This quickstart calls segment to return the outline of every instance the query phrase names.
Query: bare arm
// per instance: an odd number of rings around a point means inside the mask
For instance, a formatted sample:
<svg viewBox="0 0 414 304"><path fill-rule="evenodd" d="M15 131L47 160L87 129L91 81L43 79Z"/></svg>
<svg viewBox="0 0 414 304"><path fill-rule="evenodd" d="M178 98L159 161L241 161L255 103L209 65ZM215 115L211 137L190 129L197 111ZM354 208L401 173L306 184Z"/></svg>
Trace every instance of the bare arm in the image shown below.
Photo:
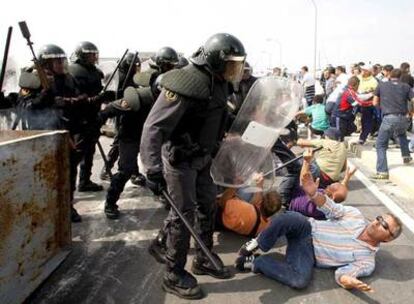
<svg viewBox="0 0 414 304"><path fill-rule="evenodd" d="M305 193L306 193L316 206L320 207L324 205L326 201L326 197L323 195L318 195L319 181L319 177L315 182L312 175L310 171L310 166L312 159L312 149L308 148L310 149L305 150L303 158L304 160L301 171L300 180L301 185Z"/></svg>
<svg viewBox="0 0 414 304"><path fill-rule="evenodd" d="M297 145L301 147L314 147L314 145L311 140L301 139L301 138L297 140Z"/></svg>
<svg viewBox="0 0 414 304"><path fill-rule="evenodd" d="M313 154L312 149L308 148L307 148L303 154L303 162L300 175L300 181L302 181L302 177L303 179L305 175L309 174L312 176L311 174L310 167L313 157Z"/></svg>

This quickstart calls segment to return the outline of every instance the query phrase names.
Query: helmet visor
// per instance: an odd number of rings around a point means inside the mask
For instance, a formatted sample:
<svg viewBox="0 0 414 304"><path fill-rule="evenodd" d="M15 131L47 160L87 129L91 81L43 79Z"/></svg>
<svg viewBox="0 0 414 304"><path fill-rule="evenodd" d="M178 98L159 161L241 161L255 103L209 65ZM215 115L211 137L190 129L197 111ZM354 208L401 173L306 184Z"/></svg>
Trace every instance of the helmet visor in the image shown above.
<svg viewBox="0 0 414 304"><path fill-rule="evenodd" d="M230 60L232 61L226 61L225 65L225 69L223 73L223 77L226 81L233 82L239 82L241 79L243 74L244 66L245 61L236 61Z"/></svg>

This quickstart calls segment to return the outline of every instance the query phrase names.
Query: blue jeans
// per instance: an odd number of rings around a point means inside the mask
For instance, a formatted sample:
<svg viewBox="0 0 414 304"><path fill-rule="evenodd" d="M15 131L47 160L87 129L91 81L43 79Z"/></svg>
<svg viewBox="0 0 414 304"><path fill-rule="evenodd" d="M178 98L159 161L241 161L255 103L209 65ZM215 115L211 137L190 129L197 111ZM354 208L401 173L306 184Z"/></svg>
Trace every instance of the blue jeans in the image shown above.
<svg viewBox="0 0 414 304"><path fill-rule="evenodd" d="M406 135L406 131L409 123L408 118L404 115L397 115L391 114L383 117L376 142L377 158L377 163L376 168L378 173L388 173L388 168L386 150L387 152L389 139L395 134L399 140L402 157L410 157L410 154L408 146L408 141Z"/></svg>
<svg viewBox="0 0 414 304"><path fill-rule="evenodd" d="M311 234L312 230L311 225L306 217L299 213L290 211L286 211L273 218L268 228L263 231L257 239L260 249L265 252L269 251L275 244L278 239L284 235L287 239L287 247L285 261L279 261L268 255L260 256L254 260L253 271L264 275L281 283L297 289L301 289L308 286L312 277L313 269L315 262L314 251Z"/></svg>

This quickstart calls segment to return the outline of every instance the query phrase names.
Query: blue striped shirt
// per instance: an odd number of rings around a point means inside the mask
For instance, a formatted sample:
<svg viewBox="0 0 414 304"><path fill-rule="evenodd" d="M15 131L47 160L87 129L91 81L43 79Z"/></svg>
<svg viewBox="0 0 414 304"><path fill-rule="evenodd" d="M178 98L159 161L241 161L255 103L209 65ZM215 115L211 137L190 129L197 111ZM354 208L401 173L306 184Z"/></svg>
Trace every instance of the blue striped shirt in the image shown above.
<svg viewBox="0 0 414 304"><path fill-rule="evenodd" d="M321 221L310 218L309 220L312 226L312 234L314 250L315 254L316 266L325 268L328 267L337 267L335 274L335 280L339 285L339 278L343 275L347 275L355 278L369 275L375 270L375 255L379 248L357 239L369 223L357 208L336 203L326 196L326 203L321 207L317 208L324 213L327 219L326 221Z"/></svg>

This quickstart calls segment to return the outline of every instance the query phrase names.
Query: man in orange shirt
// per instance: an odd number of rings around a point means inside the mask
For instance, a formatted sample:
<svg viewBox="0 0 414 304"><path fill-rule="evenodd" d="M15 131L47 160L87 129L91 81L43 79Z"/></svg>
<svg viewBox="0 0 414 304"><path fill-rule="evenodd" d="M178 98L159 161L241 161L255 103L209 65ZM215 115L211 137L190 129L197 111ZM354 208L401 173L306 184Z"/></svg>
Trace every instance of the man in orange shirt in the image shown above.
<svg viewBox="0 0 414 304"><path fill-rule="evenodd" d="M263 184L264 180L262 174L257 174L254 178L256 182L256 186L261 190L256 192L250 202L243 200L236 195L237 188L227 188L223 193L218 202L218 217L217 217L225 228L241 235L250 236L254 237L268 226L271 216L281 209L281 199L279 194L275 191L263 192Z"/></svg>

